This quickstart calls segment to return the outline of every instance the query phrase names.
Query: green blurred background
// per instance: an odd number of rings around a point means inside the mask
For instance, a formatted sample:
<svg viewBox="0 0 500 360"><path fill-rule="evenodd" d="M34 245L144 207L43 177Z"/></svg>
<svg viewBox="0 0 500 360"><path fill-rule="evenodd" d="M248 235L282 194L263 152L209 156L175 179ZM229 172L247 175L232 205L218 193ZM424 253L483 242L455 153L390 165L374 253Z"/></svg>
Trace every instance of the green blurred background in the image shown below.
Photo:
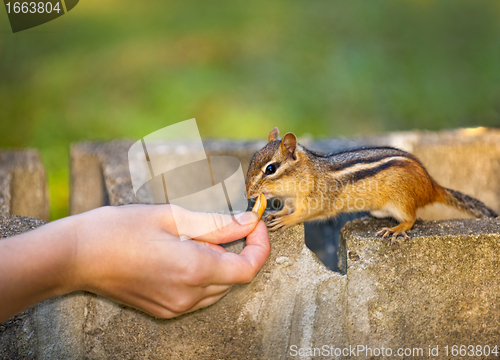
<svg viewBox="0 0 500 360"><path fill-rule="evenodd" d="M459 127L500 126L500 1L431 0L307 1L172 1L82 0L71 12L49 23L16 34L12 34L5 10L0 10L0 147L36 147L40 152L49 175L52 220L67 215L69 144L82 139L138 138L173 123L196 117L202 137L265 138L273 126L301 135L308 134L316 137L337 136L419 128L433 130Z"/></svg>

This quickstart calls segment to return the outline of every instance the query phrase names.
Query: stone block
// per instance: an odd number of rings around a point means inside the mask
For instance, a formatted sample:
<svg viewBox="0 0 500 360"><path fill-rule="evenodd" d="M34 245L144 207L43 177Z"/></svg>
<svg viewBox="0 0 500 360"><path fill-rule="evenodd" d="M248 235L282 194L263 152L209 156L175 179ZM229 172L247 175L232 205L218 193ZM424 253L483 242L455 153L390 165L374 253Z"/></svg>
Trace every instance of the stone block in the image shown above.
<svg viewBox="0 0 500 360"><path fill-rule="evenodd" d="M86 142L73 144L71 148L71 181L70 214L75 214L90 210L105 205L119 205L135 203L154 203L150 188L146 184L135 197L131 183L128 159L128 152L133 142L125 140L123 141L99 142ZM247 142L215 141L207 140L203 142L207 156L232 156L241 161L243 172L246 173L250 160L256 150L265 145L263 142ZM190 142L181 143L171 143L155 144L151 152L158 156L179 152L190 151Z"/></svg>
<svg viewBox="0 0 500 360"><path fill-rule="evenodd" d="M46 173L41 161L40 157L37 151L33 150L5 150L0 152L0 215L18 215L37 218L48 221L49 217L49 198Z"/></svg>
<svg viewBox="0 0 500 360"><path fill-rule="evenodd" d="M347 334L350 344L361 344L374 348L424 348L424 358L428 357L428 345L441 347L440 358L446 358L443 347L455 345L497 345L500 340L500 256L500 219L471 219L440 221L418 221L409 233L413 239L390 246L389 239L380 239L374 235L381 227L394 225L392 221L364 218L347 224L342 231L342 247L347 276L346 311Z"/></svg>
<svg viewBox="0 0 500 360"><path fill-rule="evenodd" d="M500 130L479 128L477 129L460 129L452 131L433 133L428 133L415 144L412 152L420 159L430 173L442 186L463 192L480 200L498 213L500 213L500 184L498 180L500 176ZM435 205L427 208L420 214L421 218L435 220L457 218L472 218L470 216L452 208L442 205Z"/></svg>
<svg viewBox="0 0 500 360"><path fill-rule="evenodd" d="M101 206L106 205L106 198L101 164L99 161L97 152L94 151L94 147L88 143L80 143L71 145L70 152L70 182L71 180L69 211L70 215L82 213Z"/></svg>

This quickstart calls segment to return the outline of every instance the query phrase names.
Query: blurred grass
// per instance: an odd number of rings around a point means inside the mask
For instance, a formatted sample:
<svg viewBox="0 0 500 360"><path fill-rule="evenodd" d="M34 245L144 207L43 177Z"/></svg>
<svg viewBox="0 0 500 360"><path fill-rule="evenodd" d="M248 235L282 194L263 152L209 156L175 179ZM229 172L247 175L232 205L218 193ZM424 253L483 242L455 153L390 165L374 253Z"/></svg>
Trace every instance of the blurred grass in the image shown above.
<svg viewBox="0 0 500 360"><path fill-rule="evenodd" d="M138 138L175 122L196 117L203 137L264 138L274 125L285 131L316 136L334 136L418 128L433 130L457 127L500 126L500 3L496 1L373 0L368 2L329 1L224 1L213 3L199 0L138 2L85 0L63 17L34 29L12 34L5 13L0 14L0 147L36 147L40 151L49 174L52 220L67 215L69 143L84 139Z"/></svg>

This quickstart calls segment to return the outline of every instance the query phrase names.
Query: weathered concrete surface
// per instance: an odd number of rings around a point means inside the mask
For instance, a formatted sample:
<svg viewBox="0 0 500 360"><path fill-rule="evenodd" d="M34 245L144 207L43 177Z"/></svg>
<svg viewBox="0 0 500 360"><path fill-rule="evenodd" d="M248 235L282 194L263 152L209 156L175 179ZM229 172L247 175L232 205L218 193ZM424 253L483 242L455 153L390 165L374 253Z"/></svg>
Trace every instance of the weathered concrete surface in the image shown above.
<svg viewBox="0 0 500 360"><path fill-rule="evenodd" d="M303 244L303 226L296 226L284 232L271 234L272 254L252 283L234 286L231 292L219 302L207 308L169 320L156 319L141 312L89 293L77 292L43 302L0 325L0 357L11 359L106 359L111 358L192 359L280 359L293 358L290 346L305 349L321 348L325 345L342 349L350 346L363 345L373 348L423 348L459 344L498 344L500 337L500 219L475 219L440 221L418 221L411 231L412 239L390 246L388 240L373 236L380 227L394 225L389 221L367 218L349 223L342 232L347 276L343 276L327 270ZM18 217L0 218L0 237L10 236L43 224L38 220Z"/></svg>
<svg viewBox="0 0 500 360"><path fill-rule="evenodd" d="M463 129L435 134L429 133L414 146L413 152L422 162L433 177L443 186L463 192L480 200L500 214L500 131L491 129L479 128L477 129ZM429 207L422 212L421 217L425 219L432 219L469 218L470 216L452 208L438 205Z"/></svg>
<svg viewBox="0 0 500 360"><path fill-rule="evenodd" d="M70 173L71 181L69 212L72 216L101 206L106 205L104 182L101 165L96 152L92 151L94 149L87 143L79 143L71 146L70 151Z"/></svg>
<svg viewBox="0 0 500 360"><path fill-rule="evenodd" d="M365 218L348 223L342 231L347 269L347 334L350 344L361 344L377 348L420 347L427 351L429 346L475 345L496 344L500 342L500 235L500 219L475 219L440 221L418 221L410 233L413 239L390 246L388 239L375 238L375 234L382 226L392 226L394 222Z"/></svg>
<svg viewBox="0 0 500 360"><path fill-rule="evenodd" d="M34 321L34 308L30 308L17 315L3 323L0 324L0 359L37 359L37 339L38 333ZM0 239L7 237L16 235L33 229L44 224L41 220L16 216L0 216Z"/></svg>
<svg viewBox="0 0 500 360"><path fill-rule="evenodd" d="M126 140L99 143L101 142L86 142L73 144L71 148L71 181L70 214L77 214L104 205L121 205L135 203L154 203L150 189L146 186L135 196L132 187L128 162L128 151L133 142ZM249 163L255 151L264 146L264 142L240 142L203 140L207 156L220 156L229 155L238 158L241 162L244 173L246 173ZM169 144L161 144L152 150L157 154L163 154L189 151L190 143Z"/></svg>
<svg viewBox="0 0 500 360"><path fill-rule="evenodd" d="M48 221L49 217L49 199L46 173L41 161L38 151L22 149L24 150L16 150L0 151L0 215L18 215L37 218Z"/></svg>

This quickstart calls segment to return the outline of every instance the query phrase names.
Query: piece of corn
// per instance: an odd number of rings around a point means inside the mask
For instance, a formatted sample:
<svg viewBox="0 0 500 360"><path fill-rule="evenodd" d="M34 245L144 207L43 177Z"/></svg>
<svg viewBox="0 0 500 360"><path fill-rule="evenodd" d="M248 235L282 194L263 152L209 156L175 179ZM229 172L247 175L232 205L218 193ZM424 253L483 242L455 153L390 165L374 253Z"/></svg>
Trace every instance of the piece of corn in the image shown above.
<svg viewBox="0 0 500 360"><path fill-rule="evenodd" d="M259 216L259 220L260 220L267 206L267 201L264 195L261 193L257 198L255 203L252 209L252 211L257 213Z"/></svg>

